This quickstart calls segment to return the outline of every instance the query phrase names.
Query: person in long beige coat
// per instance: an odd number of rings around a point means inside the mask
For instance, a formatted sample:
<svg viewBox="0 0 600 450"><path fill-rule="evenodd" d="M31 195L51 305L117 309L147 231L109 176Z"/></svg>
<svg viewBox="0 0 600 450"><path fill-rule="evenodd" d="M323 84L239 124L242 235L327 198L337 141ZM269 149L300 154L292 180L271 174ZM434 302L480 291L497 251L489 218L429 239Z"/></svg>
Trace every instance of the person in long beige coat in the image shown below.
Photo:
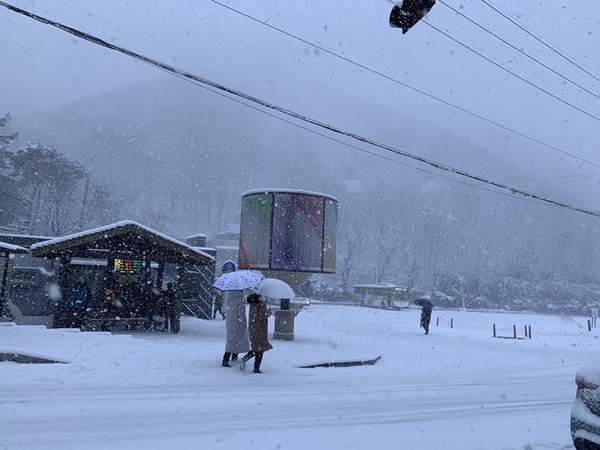
<svg viewBox="0 0 600 450"><path fill-rule="evenodd" d="M229 363L238 360L238 353L246 352L251 348L249 344L246 313L246 308L243 291L225 291L223 295L223 301L226 313L226 340L225 351L222 362L222 367L230 367Z"/></svg>
<svg viewBox="0 0 600 450"><path fill-rule="evenodd" d="M250 351L240 360L240 370L244 370L246 363L251 359L255 357L253 373L261 373L260 366L262 362L264 352L273 348L268 339L268 317L272 314L266 303L262 302L258 294L251 294L246 298L250 306L249 311L249 321L248 328L250 343Z"/></svg>

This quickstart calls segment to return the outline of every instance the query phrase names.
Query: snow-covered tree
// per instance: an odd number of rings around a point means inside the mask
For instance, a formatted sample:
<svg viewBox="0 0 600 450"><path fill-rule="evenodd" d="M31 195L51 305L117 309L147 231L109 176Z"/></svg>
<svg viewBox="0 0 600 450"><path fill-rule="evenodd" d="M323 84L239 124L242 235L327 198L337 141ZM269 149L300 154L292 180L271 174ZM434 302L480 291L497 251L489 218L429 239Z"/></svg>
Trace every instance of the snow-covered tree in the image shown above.
<svg viewBox="0 0 600 450"><path fill-rule="evenodd" d="M8 225L14 222L16 217L16 210L24 206L23 200L20 195L14 180L10 176L12 169L10 146L18 137L18 133L14 132L10 132L7 130L11 116L7 113L4 117L0 118L0 229L7 230Z"/></svg>

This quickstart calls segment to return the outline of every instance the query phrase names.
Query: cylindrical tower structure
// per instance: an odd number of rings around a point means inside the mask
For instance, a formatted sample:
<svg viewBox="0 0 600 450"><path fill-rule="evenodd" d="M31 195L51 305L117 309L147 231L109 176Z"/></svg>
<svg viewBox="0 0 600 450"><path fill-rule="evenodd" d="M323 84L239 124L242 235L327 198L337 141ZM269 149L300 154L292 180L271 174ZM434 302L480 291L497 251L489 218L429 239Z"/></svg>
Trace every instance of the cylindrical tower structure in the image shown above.
<svg viewBox="0 0 600 450"><path fill-rule="evenodd" d="M312 273L335 273L336 263L337 219L338 200L330 195L300 190L280 189L260 189L244 192L242 199L241 222L240 227L239 268L260 270L266 277L275 277L287 282L295 289L299 289Z"/></svg>

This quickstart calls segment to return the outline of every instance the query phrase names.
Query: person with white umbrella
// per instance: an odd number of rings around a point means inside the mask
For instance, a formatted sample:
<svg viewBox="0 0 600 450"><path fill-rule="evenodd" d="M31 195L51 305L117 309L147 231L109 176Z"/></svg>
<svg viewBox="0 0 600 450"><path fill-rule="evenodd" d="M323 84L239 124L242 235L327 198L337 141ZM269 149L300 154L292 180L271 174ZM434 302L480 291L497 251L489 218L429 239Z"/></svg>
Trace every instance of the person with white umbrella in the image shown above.
<svg viewBox="0 0 600 450"><path fill-rule="evenodd" d="M261 301L261 297L254 292L247 297L247 301L250 305L249 320L250 351L241 359L239 368L243 371L247 362L251 359L255 357L253 373L262 373L260 368L264 352L273 348L268 339L268 318L271 314L271 310L268 307L265 302Z"/></svg>
<svg viewBox="0 0 600 450"><path fill-rule="evenodd" d="M248 333L245 300L243 290L252 286L260 281L262 276L253 272L241 270L237 271L233 263L231 268L223 267L223 275L216 280L213 286L223 292L223 305L225 309L226 323L226 341L225 350L222 361L222 367L230 367L230 362L237 361L239 353L248 352L250 348Z"/></svg>

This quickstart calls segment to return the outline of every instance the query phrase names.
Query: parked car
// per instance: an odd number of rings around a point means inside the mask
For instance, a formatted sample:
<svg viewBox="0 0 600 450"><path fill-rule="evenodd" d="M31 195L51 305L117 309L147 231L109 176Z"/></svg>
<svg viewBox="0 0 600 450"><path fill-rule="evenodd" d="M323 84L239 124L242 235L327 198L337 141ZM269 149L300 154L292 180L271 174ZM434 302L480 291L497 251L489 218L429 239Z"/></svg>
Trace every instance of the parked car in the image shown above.
<svg viewBox="0 0 600 450"><path fill-rule="evenodd" d="M291 300L291 305L292 307L301 309L301 308L310 306L312 300L308 297L303 297L297 296L292 299Z"/></svg>
<svg viewBox="0 0 600 450"><path fill-rule="evenodd" d="M572 406L571 417L571 433L574 445L577 450L600 450L600 365L582 367L578 370L575 379L577 387L576 396Z"/></svg>
<svg viewBox="0 0 600 450"><path fill-rule="evenodd" d="M288 308L299 309L310 306L312 300L308 297L298 297L298 296L288 300ZM280 299L267 298L267 302L269 306L280 307L282 302Z"/></svg>

